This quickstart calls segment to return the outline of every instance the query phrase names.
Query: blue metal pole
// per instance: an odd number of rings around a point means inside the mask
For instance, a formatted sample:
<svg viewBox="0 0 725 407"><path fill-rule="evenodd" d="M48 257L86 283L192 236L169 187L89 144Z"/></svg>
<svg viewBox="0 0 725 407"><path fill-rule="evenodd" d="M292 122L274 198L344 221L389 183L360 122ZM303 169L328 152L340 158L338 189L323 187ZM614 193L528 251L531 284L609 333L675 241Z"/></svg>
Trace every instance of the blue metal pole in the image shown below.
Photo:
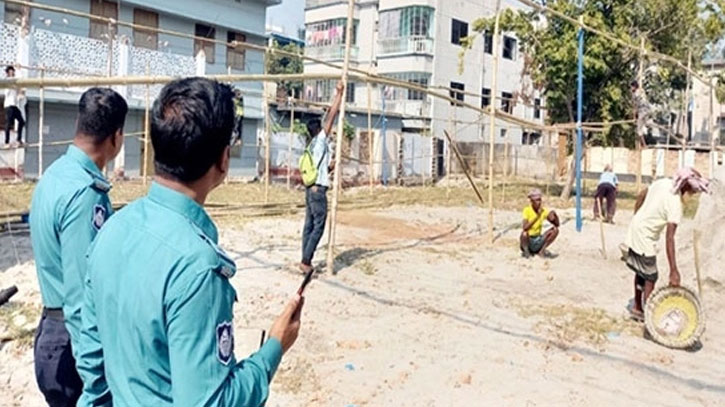
<svg viewBox="0 0 725 407"><path fill-rule="evenodd" d="M381 131L382 151L382 164L381 181L382 185L387 185L386 157L386 138L387 120L385 116L385 111L386 107L385 100L385 88L383 88L382 97L382 127Z"/></svg>
<svg viewBox="0 0 725 407"><path fill-rule="evenodd" d="M577 130L575 158L576 178L576 231L581 233L582 227L581 199L582 193L582 184L581 180L582 174L581 168L582 152L582 126L581 128L582 118L583 90L583 60L584 38L584 31L580 26L578 33L578 63L577 98L577 121L576 126Z"/></svg>

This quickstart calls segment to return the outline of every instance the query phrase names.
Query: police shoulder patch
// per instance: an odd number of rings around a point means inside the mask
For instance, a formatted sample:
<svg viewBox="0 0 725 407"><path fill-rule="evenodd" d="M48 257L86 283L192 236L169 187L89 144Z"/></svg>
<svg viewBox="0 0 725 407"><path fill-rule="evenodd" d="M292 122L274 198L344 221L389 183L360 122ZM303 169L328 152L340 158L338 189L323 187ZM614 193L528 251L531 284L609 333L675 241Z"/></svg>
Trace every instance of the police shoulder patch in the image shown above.
<svg viewBox="0 0 725 407"><path fill-rule="evenodd" d="M228 321L225 321L217 325L216 330L217 353L217 357L220 362L225 365L228 365L232 358L234 346L234 335L232 323Z"/></svg>
<svg viewBox="0 0 725 407"><path fill-rule="evenodd" d="M92 223L93 228L98 231L103 225L105 223L107 212L106 208L102 205L96 204L93 208Z"/></svg>

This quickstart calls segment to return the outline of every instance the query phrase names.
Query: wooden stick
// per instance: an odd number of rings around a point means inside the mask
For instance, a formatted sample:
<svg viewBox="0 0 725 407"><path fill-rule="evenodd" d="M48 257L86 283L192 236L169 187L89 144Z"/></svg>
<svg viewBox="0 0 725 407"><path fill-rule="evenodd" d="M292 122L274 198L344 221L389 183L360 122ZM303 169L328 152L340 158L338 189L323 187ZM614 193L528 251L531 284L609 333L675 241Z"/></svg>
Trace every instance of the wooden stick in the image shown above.
<svg viewBox="0 0 725 407"><path fill-rule="evenodd" d="M144 128L144 137L143 172L143 185L146 186L147 182L148 172L149 148L150 126L150 111L149 107L150 95L150 88L147 83L145 91L145 105ZM148 61L146 64L146 74L148 75L150 72L150 67Z"/></svg>
<svg viewBox="0 0 725 407"><path fill-rule="evenodd" d="M373 172L373 147L372 124L372 86L370 82L367 82L367 126L368 124L367 131L368 150L369 158L369 165L368 169L369 175L369 192L372 196L373 192L373 185L374 181Z"/></svg>
<svg viewBox="0 0 725 407"><path fill-rule="evenodd" d="M38 179L40 179L43 173L43 156L44 134L43 130L44 124L44 110L45 104L44 93L44 89L42 86L39 91L39 122L38 124L39 128L38 135L39 133L38 142ZM45 77L44 76L44 70L41 69L40 74L41 78Z"/></svg>
<svg viewBox="0 0 725 407"><path fill-rule="evenodd" d="M698 229L693 231L693 247L696 276L698 291L698 295L701 302L703 301L702 285L701 278L700 262L699 245L701 233Z"/></svg>
<svg viewBox="0 0 725 407"><path fill-rule="evenodd" d="M493 197L494 180L493 167L496 118L497 112L495 108L495 97L498 91L497 85L499 60L500 24L500 10L501 0L497 0L495 12L496 13L493 37L493 58L491 94L494 98L489 106L490 110L489 149L488 166L489 188L488 194L489 214L488 220L489 240L493 244L494 238L494 220Z"/></svg>
<svg viewBox="0 0 725 407"><path fill-rule="evenodd" d="M604 215L604 199L599 197L599 214L598 218L600 227L601 247L602 246L601 250L604 259L607 259L606 245L604 227L603 219Z"/></svg>
<svg viewBox="0 0 725 407"><path fill-rule="evenodd" d="M642 181L642 140L645 136L641 134L637 134L636 140L637 150L637 157L636 161L637 165L636 176L636 190L640 192ZM644 85L643 81L644 75L644 70L645 38L641 36L640 47L640 52L638 76L638 85L640 92L644 92ZM638 119L642 124L641 112L637 111ZM637 128L637 133L642 129Z"/></svg>
<svg viewBox="0 0 725 407"><path fill-rule="evenodd" d="M270 113L268 97L269 88L268 87L268 82L263 82L263 89L264 93L263 98L264 125L265 145L264 172L264 201L268 202L269 198L270 168L270 141L271 137L270 132ZM267 74L267 66L268 54L265 52L264 65L264 73Z"/></svg>
<svg viewBox="0 0 725 407"><path fill-rule="evenodd" d="M472 187L480 202L483 208L485 207L485 203L484 199L478 189L470 174L466 164L460 152L450 136L446 130L443 131L448 140L451 147L456 156L456 157L460 164L463 171Z"/></svg>
<svg viewBox="0 0 725 407"><path fill-rule="evenodd" d="M292 149L293 139L294 125L295 105L290 97L290 123L289 127L288 148L287 171L287 189L291 189L291 181L292 159Z"/></svg>
<svg viewBox="0 0 725 407"><path fill-rule="evenodd" d="M355 0L349 0L348 5L346 25L345 54L342 72L342 81L344 85L342 93L342 101L339 114L336 139L336 152L335 159L339 161L342 154L342 147L347 99L348 82L350 61L350 53L353 24L353 19L355 4ZM339 164L333 172L333 192L328 245L326 264L327 270L334 274L334 250L336 230L337 214L343 167Z"/></svg>

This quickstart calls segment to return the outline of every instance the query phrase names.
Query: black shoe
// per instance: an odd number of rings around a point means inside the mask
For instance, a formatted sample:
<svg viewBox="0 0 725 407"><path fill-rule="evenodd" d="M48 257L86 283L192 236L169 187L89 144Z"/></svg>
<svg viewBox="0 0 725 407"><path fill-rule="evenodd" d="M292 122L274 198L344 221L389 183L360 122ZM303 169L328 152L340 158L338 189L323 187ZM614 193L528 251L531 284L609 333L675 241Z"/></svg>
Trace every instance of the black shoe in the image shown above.
<svg viewBox="0 0 725 407"><path fill-rule="evenodd" d="M6 303L11 297L15 295L18 291L17 287L13 285L13 286L10 287L6 289L0 290L0 306Z"/></svg>

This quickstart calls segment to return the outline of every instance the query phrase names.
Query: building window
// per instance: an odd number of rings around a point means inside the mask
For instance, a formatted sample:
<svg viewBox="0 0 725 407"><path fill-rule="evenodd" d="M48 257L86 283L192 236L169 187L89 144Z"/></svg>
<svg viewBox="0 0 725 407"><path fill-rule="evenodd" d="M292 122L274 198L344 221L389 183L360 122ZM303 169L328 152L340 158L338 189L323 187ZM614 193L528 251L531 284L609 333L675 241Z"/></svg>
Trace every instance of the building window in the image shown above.
<svg viewBox="0 0 725 407"><path fill-rule="evenodd" d="M245 49L240 47L227 46L227 66L239 70L245 70ZM227 43L231 44L235 42L240 43L246 42L246 36L243 34L231 31L227 31Z"/></svg>
<svg viewBox="0 0 725 407"><path fill-rule="evenodd" d="M491 89L487 88L483 88L482 91L481 103L481 107L483 108L490 105L491 101Z"/></svg>
<svg viewBox="0 0 725 407"><path fill-rule="evenodd" d="M492 54L493 52L493 35L488 31L487 30L484 34L484 52L488 54Z"/></svg>
<svg viewBox="0 0 725 407"><path fill-rule="evenodd" d="M351 82L348 82L348 84L346 92L346 97L345 102L351 104L355 102L355 83Z"/></svg>
<svg viewBox="0 0 725 407"><path fill-rule="evenodd" d="M90 0L90 10L92 15L115 19L118 20L118 8L117 2L105 0ZM109 37L109 30L115 30L115 27L109 27L108 22L97 20L90 20L90 28L89 37L91 38L108 41ZM115 35L115 31L110 33Z"/></svg>
<svg viewBox="0 0 725 407"><path fill-rule="evenodd" d="M344 45L346 34L346 18L339 18L307 24L305 30L305 46L309 48L324 47L336 45ZM356 46L358 24L358 20L354 20L352 34L351 44Z"/></svg>
<svg viewBox="0 0 725 407"><path fill-rule="evenodd" d="M535 98L534 103L534 118L536 119L540 119L541 117L541 101L539 98Z"/></svg>
<svg viewBox="0 0 725 407"><path fill-rule="evenodd" d="M203 49L206 59L206 63L213 64L215 60L215 51L214 42L203 40L197 37L194 41L194 56L199 55L197 54ZM215 40L215 28L213 27L201 24L195 24L195 36Z"/></svg>
<svg viewBox="0 0 725 407"><path fill-rule="evenodd" d="M468 36L468 23L459 20L452 19L451 42L456 45L461 45L461 39Z"/></svg>
<svg viewBox="0 0 725 407"><path fill-rule="evenodd" d="M464 101L464 97L465 85L462 83L454 82L450 82L450 97L462 102ZM451 102L451 106L455 104L454 102Z"/></svg>
<svg viewBox="0 0 725 407"><path fill-rule="evenodd" d="M431 74L423 72L404 72L402 73L386 74L383 76L407 82L426 88L428 87ZM387 100L424 100L426 96L424 92L412 89L406 89L390 87L388 92L385 95Z"/></svg>
<svg viewBox="0 0 725 407"><path fill-rule="evenodd" d="M158 33L150 30L145 30L142 28L134 28L133 30L134 46L145 48L153 50L157 50L158 46ZM134 8L133 13L133 20L135 25L147 27L158 28L158 19L159 17L157 13L141 9Z"/></svg>
<svg viewBox="0 0 725 407"><path fill-rule="evenodd" d="M516 60L516 55L517 41L515 38L504 36L503 43L503 59Z"/></svg>
<svg viewBox="0 0 725 407"><path fill-rule="evenodd" d="M403 38L412 36L419 37L432 38L431 27L433 27L433 22L434 8L423 6L411 6L397 9L382 11L379 16L379 34L381 39Z"/></svg>
<svg viewBox="0 0 725 407"><path fill-rule="evenodd" d="M501 99L501 109L505 112L509 113L510 115L513 111L513 93L503 92L501 94L502 101Z"/></svg>
<svg viewBox="0 0 725 407"><path fill-rule="evenodd" d="M5 2L4 9L4 22L8 24L17 25L22 25L23 16L30 12L28 8L24 10L24 6L18 4Z"/></svg>
<svg viewBox="0 0 725 407"><path fill-rule="evenodd" d="M505 138L507 134L507 129L503 128L501 129L500 130L500 136L501 138Z"/></svg>

